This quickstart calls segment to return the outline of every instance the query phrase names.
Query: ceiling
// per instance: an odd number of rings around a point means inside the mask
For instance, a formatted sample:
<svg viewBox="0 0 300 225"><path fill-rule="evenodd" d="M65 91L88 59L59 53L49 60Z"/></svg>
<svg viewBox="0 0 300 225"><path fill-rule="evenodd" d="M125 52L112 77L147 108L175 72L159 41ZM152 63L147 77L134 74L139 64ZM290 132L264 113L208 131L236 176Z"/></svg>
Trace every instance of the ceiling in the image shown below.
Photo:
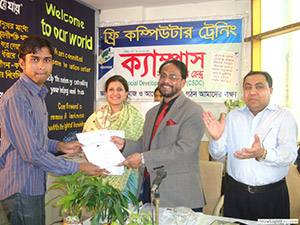
<svg viewBox="0 0 300 225"><path fill-rule="evenodd" d="M219 0L78 0L93 8L103 10L120 8L135 7L141 6L146 7L158 7L170 5L175 5L186 4L197 3L210 2L221 1Z"/></svg>

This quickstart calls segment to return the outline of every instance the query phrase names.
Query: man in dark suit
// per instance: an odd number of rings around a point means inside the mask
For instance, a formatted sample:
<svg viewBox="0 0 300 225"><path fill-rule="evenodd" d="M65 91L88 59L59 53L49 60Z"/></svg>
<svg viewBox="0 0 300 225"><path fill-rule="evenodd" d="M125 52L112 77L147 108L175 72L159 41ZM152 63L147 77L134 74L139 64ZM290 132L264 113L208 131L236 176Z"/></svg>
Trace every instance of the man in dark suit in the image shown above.
<svg viewBox="0 0 300 225"><path fill-rule="evenodd" d="M205 199L201 181L199 165L199 146L204 133L204 126L202 122L202 107L189 99L182 93L182 89L186 83L187 71L186 65L180 61L176 60L171 60L162 64L159 69L160 77L158 87L164 99L162 103L150 109L146 115L143 134L138 141L125 140L115 137L111 140L118 146L119 149L123 149L123 154L128 158L121 164L133 168L140 168L139 190L144 190L140 194L140 198L144 203L150 201L150 185L153 181L156 175L156 169L163 167L167 171L167 176L162 182L160 186L160 206L167 207L186 206L191 208L195 211L201 211L205 203ZM160 118L163 111L167 112L159 125L156 124ZM151 176L149 180L147 174Z"/></svg>

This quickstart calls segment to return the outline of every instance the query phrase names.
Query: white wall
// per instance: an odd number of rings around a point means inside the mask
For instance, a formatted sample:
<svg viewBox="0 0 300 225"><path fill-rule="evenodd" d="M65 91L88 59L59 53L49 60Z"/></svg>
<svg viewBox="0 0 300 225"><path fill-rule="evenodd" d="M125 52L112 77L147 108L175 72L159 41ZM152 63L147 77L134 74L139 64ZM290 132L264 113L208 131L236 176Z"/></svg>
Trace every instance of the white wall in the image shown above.
<svg viewBox="0 0 300 225"><path fill-rule="evenodd" d="M203 20L204 19L220 19L245 18L244 22L245 32L243 38L250 36L250 22L251 0L226 0L224 1L219 1L190 4L186 4L163 7L150 7L152 8L140 7L124 8L109 10L102 10L100 16L100 26L115 26L138 23L164 22L171 21ZM244 75L250 70L251 64L250 58L251 54L250 43L245 43L243 48L242 63L242 74ZM227 108L224 106L223 102L219 103L215 103L199 102L205 110L210 110L218 117L221 112L227 112ZM130 102L139 109L141 109L141 102ZM101 102L96 102L97 107L105 103ZM204 140L208 139L207 135L205 135Z"/></svg>
<svg viewBox="0 0 300 225"><path fill-rule="evenodd" d="M164 7L153 7L149 8L143 7L138 7L124 8L108 10L102 10L100 17L100 25L108 26L115 25L125 24L130 23L136 23L157 21L160 22L174 20L181 21L189 19L194 19L201 18L199 19L216 18L222 18L227 17L232 18L241 15L250 13L251 5L251 0L227 0L223 1L207 2L202 3L188 4L177 5Z"/></svg>

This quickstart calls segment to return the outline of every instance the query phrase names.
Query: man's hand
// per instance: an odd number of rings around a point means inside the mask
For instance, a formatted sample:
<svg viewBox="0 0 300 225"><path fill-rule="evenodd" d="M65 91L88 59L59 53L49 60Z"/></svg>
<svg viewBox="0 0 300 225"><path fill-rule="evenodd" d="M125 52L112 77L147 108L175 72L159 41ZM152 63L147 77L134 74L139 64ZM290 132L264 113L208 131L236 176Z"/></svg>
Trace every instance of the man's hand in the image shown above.
<svg viewBox="0 0 300 225"><path fill-rule="evenodd" d="M57 146L57 151L60 151L67 154L74 154L81 153L82 151L81 147L85 146L81 144L77 141L73 141L71 142L59 142Z"/></svg>
<svg viewBox="0 0 300 225"><path fill-rule="evenodd" d="M80 163L79 166L79 171L82 171L90 174L93 175L100 176L104 171L107 175L108 174L110 173L106 170L99 167L91 163L86 162L84 163Z"/></svg>
<svg viewBox="0 0 300 225"><path fill-rule="evenodd" d="M111 138L111 142L112 142L116 145L119 150L122 150L124 146L125 141L126 140L117 136L112 136Z"/></svg>
<svg viewBox="0 0 300 225"><path fill-rule="evenodd" d="M255 139L251 147L252 148L244 148L241 150L237 150L234 154L235 157L241 159L257 158L261 157L264 153L264 149L261 146L261 144L259 136L256 134L255 133L254 139Z"/></svg>
<svg viewBox="0 0 300 225"><path fill-rule="evenodd" d="M209 111L204 111L203 114L203 122L208 132L214 141L216 141L221 138L225 128L225 115L222 115L221 120L221 122L218 121L213 114Z"/></svg>
<svg viewBox="0 0 300 225"><path fill-rule="evenodd" d="M119 166L126 166L130 168L139 168L139 167L141 163L141 158L142 158L140 153L135 153L130 155L126 158L127 159L118 165Z"/></svg>

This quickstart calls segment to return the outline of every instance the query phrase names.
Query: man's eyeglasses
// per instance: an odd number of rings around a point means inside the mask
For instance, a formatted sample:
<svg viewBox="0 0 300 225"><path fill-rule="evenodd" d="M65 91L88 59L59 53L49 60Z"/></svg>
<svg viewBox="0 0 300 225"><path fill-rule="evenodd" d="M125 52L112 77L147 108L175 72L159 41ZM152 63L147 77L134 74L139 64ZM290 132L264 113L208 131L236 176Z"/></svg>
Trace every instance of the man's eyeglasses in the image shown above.
<svg viewBox="0 0 300 225"><path fill-rule="evenodd" d="M174 81L178 80L181 78L176 76L177 75L172 75L168 76L165 74L160 74L160 79L163 79L164 80L168 78L169 80Z"/></svg>

